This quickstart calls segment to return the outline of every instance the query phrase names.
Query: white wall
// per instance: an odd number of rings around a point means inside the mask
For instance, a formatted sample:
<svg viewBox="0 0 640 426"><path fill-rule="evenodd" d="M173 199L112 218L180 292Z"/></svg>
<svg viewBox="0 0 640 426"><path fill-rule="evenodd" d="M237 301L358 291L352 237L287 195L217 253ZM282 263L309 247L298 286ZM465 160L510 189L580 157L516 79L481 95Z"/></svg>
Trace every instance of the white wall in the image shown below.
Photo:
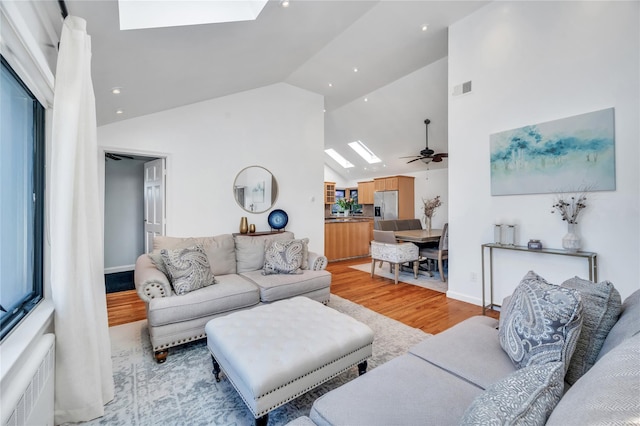
<svg viewBox="0 0 640 426"><path fill-rule="evenodd" d="M407 176L414 176L415 208L415 218L421 219L424 228L423 199L431 199L439 195L442 205L437 208L432 218L432 229L443 228L444 224L448 222L449 199L448 176L448 169L438 169L421 172L405 174Z"/></svg>
<svg viewBox="0 0 640 426"><path fill-rule="evenodd" d="M105 163L105 178L104 257L105 273L132 270L138 256L144 252L144 163L149 160L125 159L118 161L109 159Z"/></svg>
<svg viewBox="0 0 640 426"><path fill-rule="evenodd" d="M468 80L473 81L473 91L469 94L449 98L449 187L450 239L449 296L479 304L481 299L480 273L481 267L481 243L493 242L493 224L510 222L519 225L519 244L525 244L531 238L541 239L546 247L559 248L567 226L556 214L550 214L554 194L491 197L490 192L489 135L500 131L611 107L615 109L616 191L591 193L579 225L584 250L598 253L599 280L611 280L624 298L640 286L639 166L640 156L639 148L640 2L494 2L452 26L449 32L449 88ZM562 257L512 253L503 251L497 264L501 281L498 285L496 303L513 289L527 270L532 269L551 281L558 283L574 275L587 277L586 263Z"/></svg>
<svg viewBox="0 0 640 426"><path fill-rule="evenodd" d="M286 228L300 237L310 237L310 250L324 252L323 205L323 98L318 95L281 83L99 127L98 132L98 145L122 152L128 151L164 153L167 157L167 234L173 236L204 236L238 232L241 216L247 216L250 223L256 224L257 231L268 231L268 211L260 214L247 213L236 204L233 194L233 182L238 172L250 165L260 165L271 171L278 182L279 195L273 208L282 209L288 213L289 223Z"/></svg>

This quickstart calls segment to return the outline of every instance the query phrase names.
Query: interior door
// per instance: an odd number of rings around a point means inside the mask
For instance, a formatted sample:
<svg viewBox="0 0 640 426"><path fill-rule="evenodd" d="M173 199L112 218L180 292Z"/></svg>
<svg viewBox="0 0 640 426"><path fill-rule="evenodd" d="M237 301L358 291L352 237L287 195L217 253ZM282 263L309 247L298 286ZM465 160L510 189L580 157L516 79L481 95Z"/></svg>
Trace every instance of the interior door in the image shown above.
<svg viewBox="0 0 640 426"><path fill-rule="evenodd" d="M164 235L165 231L165 184L166 180L165 159L162 158L144 163L144 221L145 245L145 252L150 253L153 249L153 240L155 236Z"/></svg>

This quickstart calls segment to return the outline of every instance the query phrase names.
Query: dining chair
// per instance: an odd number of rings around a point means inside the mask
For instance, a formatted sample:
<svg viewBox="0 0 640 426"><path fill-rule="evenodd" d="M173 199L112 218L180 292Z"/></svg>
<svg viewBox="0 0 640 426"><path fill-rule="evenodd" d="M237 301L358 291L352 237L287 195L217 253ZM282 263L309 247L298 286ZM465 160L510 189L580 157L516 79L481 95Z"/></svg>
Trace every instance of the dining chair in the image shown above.
<svg viewBox="0 0 640 426"><path fill-rule="evenodd" d="M383 231L396 231L396 220L382 220L377 222L378 226L378 228L376 229Z"/></svg>
<svg viewBox="0 0 640 426"><path fill-rule="evenodd" d="M411 262L413 264L414 278L417 278L419 265L419 249L415 244L407 242L402 244L397 242L393 231L386 231L374 230L374 239L371 243L371 255L372 261L371 272L371 276L374 276L376 261L380 261L380 267L382 267L382 262L389 262L390 266L390 272L394 273L395 284L398 284L399 272L402 264Z"/></svg>
<svg viewBox="0 0 640 426"><path fill-rule="evenodd" d="M447 282L446 281L444 274L443 264L444 260L448 260L448 223L445 223L443 229L439 242L437 247L424 247L419 250L420 257L433 260L437 260L438 264L438 271L443 282Z"/></svg>

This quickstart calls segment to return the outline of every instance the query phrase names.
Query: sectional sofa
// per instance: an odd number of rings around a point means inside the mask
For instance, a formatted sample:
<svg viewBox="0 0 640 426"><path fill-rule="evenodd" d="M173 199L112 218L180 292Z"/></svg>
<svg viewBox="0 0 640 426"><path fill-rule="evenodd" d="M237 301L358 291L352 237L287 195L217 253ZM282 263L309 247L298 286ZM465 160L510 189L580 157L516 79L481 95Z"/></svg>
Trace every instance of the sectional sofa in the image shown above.
<svg viewBox="0 0 640 426"><path fill-rule="evenodd" d="M305 296L326 304L330 297L331 274L325 270L328 261L325 256L307 251L308 239L295 239L293 233L285 231L263 235L223 235L195 238L155 237L153 253L140 255L135 266L134 280L138 295L146 304L148 328L155 357L158 362L165 362L170 347L205 338L205 325L212 318L259 305L297 296ZM190 283L199 281L211 284L197 289L189 288ZM275 251L275 261L270 263L268 255ZM291 257L288 263L281 264L284 257ZM166 261L177 267L168 270ZM187 282L183 286L176 283Z"/></svg>
<svg viewBox="0 0 640 426"><path fill-rule="evenodd" d="M528 275L503 305L500 322L485 316L473 317L415 346L406 354L392 360L317 399L314 403L309 416L296 419L291 425L398 425L521 424L578 425L637 424L640 420L640 289L622 303L611 283L605 282L597 284L575 278L552 288L546 287L543 278ZM530 337L546 333L553 339L543 343ZM555 324L558 333L545 329L545 324Z"/></svg>

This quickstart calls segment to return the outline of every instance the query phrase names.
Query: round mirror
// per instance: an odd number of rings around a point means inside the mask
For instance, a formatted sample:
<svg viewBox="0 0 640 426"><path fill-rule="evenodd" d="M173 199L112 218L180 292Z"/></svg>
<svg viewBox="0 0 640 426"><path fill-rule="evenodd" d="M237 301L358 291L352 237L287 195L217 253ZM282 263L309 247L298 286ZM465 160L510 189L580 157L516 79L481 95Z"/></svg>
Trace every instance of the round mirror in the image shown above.
<svg viewBox="0 0 640 426"><path fill-rule="evenodd" d="M252 213L261 213L271 209L276 200L278 193L277 183L275 177L266 169L260 166L249 166L240 171L235 179L233 188L235 201L246 211Z"/></svg>

